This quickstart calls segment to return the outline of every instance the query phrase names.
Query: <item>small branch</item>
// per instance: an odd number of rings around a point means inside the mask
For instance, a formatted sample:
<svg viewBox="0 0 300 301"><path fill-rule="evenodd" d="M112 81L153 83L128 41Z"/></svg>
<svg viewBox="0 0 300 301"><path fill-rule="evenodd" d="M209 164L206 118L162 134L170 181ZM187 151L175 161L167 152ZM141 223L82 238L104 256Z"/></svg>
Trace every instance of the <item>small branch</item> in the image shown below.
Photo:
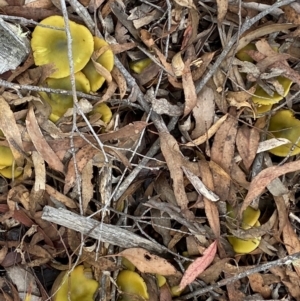
<svg viewBox="0 0 300 301"><path fill-rule="evenodd" d="M138 235L120 227L99 222L93 219L75 214L65 209L58 209L48 206L44 206L43 212L42 219L68 228L86 235L95 239L99 239L101 236L101 241L124 248L141 247L153 252L163 253L166 252L165 248L144 238L143 238Z"/></svg>
<svg viewBox="0 0 300 301"><path fill-rule="evenodd" d="M13 83L0 79L0 86L7 88L10 88L16 90L25 90L39 92L43 92L60 94L65 95L73 95L73 92L71 91L59 89L53 89L45 87L36 86L28 85L22 85ZM81 92L76 92L77 96L86 98L87 99L96 100L98 101L100 97L91 95Z"/></svg>
<svg viewBox="0 0 300 301"><path fill-rule="evenodd" d="M180 297L179 299L175 299L175 301L178 300L186 300L191 298L195 296L200 296L205 294L216 289L217 288L227 285L250 275L264 271L266 271L274 267L275 267L292 263L292 262L300 259L300 252L291 255L289 255L283 258L263 264L243 272L236 275L232 277L224 279L220 281L215 284L208 286L207 287L195 290L194 292Z"/></svg>

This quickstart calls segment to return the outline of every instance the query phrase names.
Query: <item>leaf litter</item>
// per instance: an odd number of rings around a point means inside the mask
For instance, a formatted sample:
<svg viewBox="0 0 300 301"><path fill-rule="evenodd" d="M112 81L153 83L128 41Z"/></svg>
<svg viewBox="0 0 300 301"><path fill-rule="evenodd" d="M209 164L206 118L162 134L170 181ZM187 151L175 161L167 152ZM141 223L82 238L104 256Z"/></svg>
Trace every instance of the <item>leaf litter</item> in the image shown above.
<svg viewBox="0 0 300 301"><path fill-rule="evenodd" d="M53 90L42 84L53 73L53 64L38 66L32 53L17 69L0 74L0 213L0 261L6 281L1 282L0 300L47 300L51 295L51 287L59 271L70 271L81 263L92 272L99 285L95 300L127 300L127 288L116 287L114 278L122 270L132 270L149 296L149 300L266 300L273 299L300 300L299 281L299 174L300 166L298 154L300 132L296 125L291 129L281 125L273 132L269 130L270 119L278 110L290 110L297 120L299 109L299 4L291 0L243 3L238 4L225 0L199 2L187 0L121 1L92 1L88 0L52 1L0 1L1 19L18 26L20 37L29 44L38 22L50 16L59 15L85 26L108 42L115 56L115 65L111 73L94 60L95 71L107 81L98 91L89 94L78 91ZM48 119L53 107L41 96L58 94L72 96L74 105L54 123ZM259 211L259 218L249 227L244 226L250 210ZM285 157L272 154L272 148L292 147ZM258 246L250 252L246 246L258 240ZM138 300L142 296L133 288L131 297ZM279 134L294 130L298 138ZM94 113L93 109L100 104L107 110ZM20 275L31 274L25 280L20 287ZM228 208L237 209L233 218ZM96 52L99 56L105 52L104 48ZM5 49L0 44L0 57ZM283 85L282 76L290 85ZM69 56L65 63L72 62Z"/></svg>

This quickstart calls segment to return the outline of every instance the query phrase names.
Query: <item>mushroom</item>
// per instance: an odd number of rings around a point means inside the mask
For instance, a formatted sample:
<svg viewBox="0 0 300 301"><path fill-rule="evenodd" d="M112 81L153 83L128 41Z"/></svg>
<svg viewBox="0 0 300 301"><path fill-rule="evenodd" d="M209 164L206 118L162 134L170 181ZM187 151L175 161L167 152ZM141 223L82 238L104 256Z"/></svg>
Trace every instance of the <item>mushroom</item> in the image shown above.
<svg viewBox="0 0 300 301"><path fill-rule="evenodd" d="M110 121L112 117L112 113L110 108L109 108L107 104L103 103L99 103L101 104L96 105L91 112L91 114L97 114L101 115L100 119L105 123L108 124Z"/></svg>
<svg viewBox="0 0 300 301"><path fill-rule="evenodd" d="M71 273L64 272L60 273L54 282L52 289L52 294L54 294L54 301L69 301L67 300L76 301L94 301L94 296L99 286L97 281L93 279L91 270L90 268L86 268L82 265L78 265Z"/></svg>
<svg viewBox="0 0 300 301"><path fill-rule="evenodd" d="M13 165L14 159L12 152L10 148L6 146L0 146L0 169L7 168L5 167L11 166Z"/></svg>
<svg viewBox="0 0 300 301"><path fill-rule="evenodd" d="M51 107L51 113L49 117L51 121L55 122L63 116L68 109L73 107L73 97L70 95L65 95L53 93L48 94L44 92L38 92L42 97ZM49 88L56 89L71 90L71 83L70 76L59 79L50 78L46 79L45 83ZM82 72L77 72L75 75L75 82L76 90L81 92L88 93L90 92L90 84L88 80Z"/></svg>
<svg viewBox="0 0 300 301"><path fill-rule="evenodd" d="M247 254L253 251L257 248L260 243L261 237L254 238L245 240L233 236L229 236L228 239L228 240L232 246L233 249L236 253L241 254ZM254 226L255 227L259 227L260 225L261 224L257 221Z"/></svg>
<svg viewBox="0 0 300 301"><path fill-rule="evenodd" d="M143 72L143 70L147 68L152 62L153 61L149 58L145 58L140 60L130 62L129 65L129 66L135 73L139 74Z"/></svg>
<svg viewBox="0 0 300 301"><path fill-rule="evenodd" d="M248 53L246 53L250 50L257 50L257 49L254 43L250 43L244 47L236 53L236 57L240 60L243 61L254 62L254 61L251 56L250 57Z"/></svg>
<svg viewBox="0 0 300 301"><path fill-rule="evenodd" d="M84 67L82 71L88 79L90 82L91 87L91 91L94 92L98 90L103 84L105 81L105 77L100 74L97 71L92 60L93 59L90 59L85 67ZM114 64L114 55L111 49L108 49L96 59L96 63L100 64L101 65L107 70L110 72L112 71ZM108 43L102 39L98 38L99 37L94 37L94 50L95 52L99 51L102 47L108 46Z"/></svg>
<svg viewBox="0 0 300 301"><path fill-rule="evenodd" d="M283 93L282 95L275 91L273 95L274 96L269 95L261 86L257 86L257 87L253 97L252 95L252 100L255 104L264 106L271 105L277 103L285 97L288 93L292 84L292 81L282 76L280 76L276 78L276 79L283 89Z"/></svg>
<svg viewBox="0 0 300 301"><path fill-rule="evenodd" d="M8 166L7 167L0 169L0 175L1 175L6 178L10 179L14 178L15 179L19 177L23 172L23 168L22 167L18 167Z"/></svg>
<svg viewBox="0 0 300 301"><path fill-rule="evenodd" d="M51 74L50 78L62 78L70 75L70 71L68 57L67 36L65 30L65 24L62 16L52 16L45 19L40 22L41 26L36 26L32 34L31 47L32 47L35 64L39 66L47 64L54 64L55 72ZM72 21L69 21L70 31L72 39L72 49L74 69L75 73L81 70L88 62L93 52L94 47L93 36L87 28ZM46 26L52 26L61 28L62 30L43 27Z"/></svg>
<svg viewBox="0 0 300 301"><path fill-rule="evenodd" d="M123 270L118 274L117 281L116 281L118 286L124 294L121 297L120 301L128 301L135 300L135 296L137 296L141 297L145 299L149 299L149 295L148 293L146 284L142 277L137 273L133 271L127 270Z"/></svg>
<svg viewBox="0 0 300 301"><path fill-rule="evenodd" d="M288 154L295 155L300 153L300 143L299 139L300 135L300 120L296 119L293 114L290 110L280 110L273 115L270 120L268 131L270 132L270 138L274 137L277 138L286 138L292 142L269 150L269 152L275 155L283 157L287 156ZM294 145L294 148L291 152L291 150Z"/></svg>
<svg viewBox="0 0 300 301"><path fill-rule="evenodd" d="M250 239L243 239L230 235L232 236L228 236L228 240L232 247L235 252L240 254L244 254L249 253L256 249L260 243L261 237L258 237ZM245 230L249 229L253 227L257 227L260 226L258 219L260 215L260 210L256 210L251 207L247 207L243 213L242 217L241 228ZM231 219L236 219L237 215L237 211L231 205L227 204L228 222L232 225L234 221Z"/></svg>
<svg viewBox="0 0 300 301"><path fill-rule="evenodd" d="M23 168L21 167L14 166L14 158L12 152L10 148L6 146L0 146L0 175L1 175L6 178L10 179L19 177L23 172Z"/></svg>

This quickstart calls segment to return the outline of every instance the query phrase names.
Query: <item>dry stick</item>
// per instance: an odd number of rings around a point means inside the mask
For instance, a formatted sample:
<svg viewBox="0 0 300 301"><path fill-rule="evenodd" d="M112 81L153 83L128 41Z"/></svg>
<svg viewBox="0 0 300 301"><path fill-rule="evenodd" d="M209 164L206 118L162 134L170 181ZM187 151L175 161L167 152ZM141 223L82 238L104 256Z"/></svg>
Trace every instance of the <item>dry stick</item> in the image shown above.
<svg viewBox="0 0 300 301"><path fill-rule="evenodd" d="M250 275L271 269L271 268L292 263L292 262L300 259L300 252L296 253L277 260L269 262L266 263L248 270L238 274L230 278L227 278L207 287L195 290L193 293L187 294L175 300L186 300L195 296L199 296L209 292L217 288L227 285Z"/></svg>
<svg viewBox="0 0 300 301"><path fill-rule="evenodd" d="M214 64L211 68L205 75L196 85L196 92L199 93L213 75L216 71L219 66L228 54L240 35L241 35L253 25L258 21L268 14L273 10L284 5L287 5L293 2L295 2L295 0L285 0L277 2L264 11L260 13L254 17L250 19L246 19L246 20L242 26L240 31L235 34L230 40Z"/></svg>
<svg viewBox="0 0 300 301"><path fill-rule="evenodd" d="M55 89L44 87L28 85L22 85L13 83L0 79L0 86L2 86L6 88L10 88L16 90L25 90L39 92L53 93L65 95L73 95L73 92L71 91L60 89ZM95 96L81 92L76 92L77 96L83 97L88 99L95 100L99 101L99 96Z"/></svg>
<svg viewBox="0 0 300 301"><path fill-rule="evenodd" d="M78 101L76 93L75 77L73 61L72 46L72 38L71 36L68 15L65 0L60 0L61 7L63 15L65 26L65 31L67 38L67 45L68 59L70 71L70 78L72 90L73 102L77 108ZM74 164L75 178L76 176L75 182L77 186L78 195L80 211L80 214L83 215L82 195L81 188L80 174L78 168L77 164L76 153L74 143L74 133L77 127L76 124L76 110L73 110L73 123L72 130L70 138L70 145L71 149L70 150L73 158ZM80 247L78 252L78 256L70 272L73 270L78 263L82 254L84 243L84 234L80 233L81 238L81 242Z"/></svg>

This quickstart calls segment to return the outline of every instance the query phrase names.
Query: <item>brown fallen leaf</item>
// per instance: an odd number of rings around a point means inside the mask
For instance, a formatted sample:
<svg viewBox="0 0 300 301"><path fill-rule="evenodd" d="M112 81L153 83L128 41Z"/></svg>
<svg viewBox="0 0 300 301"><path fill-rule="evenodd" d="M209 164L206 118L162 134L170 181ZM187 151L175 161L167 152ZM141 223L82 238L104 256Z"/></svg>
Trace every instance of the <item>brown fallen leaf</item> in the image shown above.
<svg viewBox="0 0 300 301"><path fill-rule="evenodd" d="M202 135L206 134L208 129L210 128L213 123L215 114L215 101L213 90L209 87L205 86L197 95L197 99L196 104L192 110L192 113L195 119L195 127L192 132L191 135L191 139L195 139Z"/></svg>
<svg viewBox="0 0 300 301"><path fill-rule="evenodd" d="M144 273L159 274L165 276L169 276L174 275L179 276L180 274L173 265L168 262L167 260L156 255L150 253L142 248L129 248L117 254L119 256L125 257L127 259L141 272Z"/></svg>
<svg viewBox="0 0 300 301"><path fill-rule="evenodd" d="M81 173L86 165L95 155L99 150L90 145L87 145L83 147L76 153L76 167L79 173ZM65 183L63 192L66 194L68 193L70 189L74 186L76 178L75 167L74 161L72 157L68 165L67 173L65 179Z"/></svg>
<svg viewBox="0 0 300 301"><path fill-rule="evenodd" d="M288 252L289 255L296 253L300 251L300 242L298 236L295 232L294 228L291 224L289 220L288 218L285 225L282 233L283 240L285 247ZM300 269L299 265L296 260L296 262L293 263L293 266L299 278L300 276Z"/></svg>
<svg viewBox="0 0 300 301"><path fill-rule="evenodd" d="M85 213L89 203L91 200L93 196L94 192L94 188L92 183L93 173L93 167L92 160L89 160L85 166L82 171L82 179L81 183L82 195L82 209L84 213Z"/></svg>
<svg viewBox="0 0 300 301"><path fill-rule="evenodd" d="M219 0L215 1L217 2L217 19L219 24L222 24L227 13L228 7L228 0Z"/></svg>
<svg viewBox="0 0 300 301"><path fill-rule="evenodd" d="M26 127L29 135L36 149L45 161L49 164L50 168L51 168L62 173L64 173L64 166L48 143L43 136L38 124L33 110L33 106L30 106L27 116L26 121Z"/></svg>
<svg viewBox="0 0 300 301"><path fill-rule="evenodd" d="M191 72L190 66L191 60L189 59L185 62L184 66L182 78L183 89L184 91L185 101L184 116L188 115L194 108L196 106L197 102L197 96L195 87Z"/></svg>
<svg viewBox="0 0 300 301"><path fill-rule="evenodd" d="M206 216L208 220L209 225L211 228L216 238L219 238L220 234L220 221L218 207L216 203L212 202L206 198L204 196L204 207ZM212 191L214 191L214 186L212 172L207 161L203 160L202 160L198 162L198 163L203 183ZM219 252L221 251L221 247L219 247Z"/></svg>
<svg viewBox="0 0 300 301"><path fill-rule="evenodd" d="M237 133L236 142L237 148L245 166L248 170L251 166L256 155L257 150L258 148L260 137L259 131L255 128L250 128L245 125L244 125L239 128Z"/></svg>
<svg viewBox="0 0 300 301"><path fill-rule="evenodd" d="M233 116L229 116L216 133L213 144L211 150L211 161L218 165L229 175L231 174L232 162L234 157L235 147L235 143L238 123L237 119ZM226 182L224 177L222 182L217 181L214 177L215 192L220 198L223 201L227 200L231 185L231 181L228 177Z"/></svg>
<svg viewBox="0 0 300 301"><path fill-rule="evenodd" d="M260 172L252 181L250 185L249 190L245 198L240 210L240 214L250 205L252 201L262 193L268 184L273 180L279 177L280 176L290 172L294 172L298 170L300 170L300 161L298 160L299 161L295 161L284 164L280 166L273 166L265 169Z"/></svg>
<svg viewBox="0 0 300 301"><path fill-rule="evenodd" d="M127 88L127 84L125 79L123 75L115 65L111 73L113 78L116 82L118 86L120 93L120 97L122 100L124 96L125 96Z"/></svg>
<svg viewBox="0 0 300 301"><path fill-rule="evenodd" d="M174 192L176 199L178 205L181 209L186 210L188 206L188 199L186 195L184 184L183 173L181 167L184 163L182 154L181 153L177 142L171 134L167 132L160 132L159 136L160 136L161 149L164 157L169 168L171 177L173 181L173 186Z"/></svg>
<svg viewBox="0 0 300 301"><path fill-rule="evenodd" d="M271 296L271 289L269 285L265 284L262 275L259 273L255 273L253 274L248 276L248 277L250 284L251 287L254 292L258 293L263 296L264 299L269 299Z"/></svg>
<svg viewBox="0 0 300 301"><path fill-rule="evenodd" d="M200 274L211 264L216 254L217 248L217 241L214 241L204 252L202 257L198 258L191 264L189 266L185 272L183 276L179 286L179 290L183 290L186 286L192 283L197 277Z"/></svg>

